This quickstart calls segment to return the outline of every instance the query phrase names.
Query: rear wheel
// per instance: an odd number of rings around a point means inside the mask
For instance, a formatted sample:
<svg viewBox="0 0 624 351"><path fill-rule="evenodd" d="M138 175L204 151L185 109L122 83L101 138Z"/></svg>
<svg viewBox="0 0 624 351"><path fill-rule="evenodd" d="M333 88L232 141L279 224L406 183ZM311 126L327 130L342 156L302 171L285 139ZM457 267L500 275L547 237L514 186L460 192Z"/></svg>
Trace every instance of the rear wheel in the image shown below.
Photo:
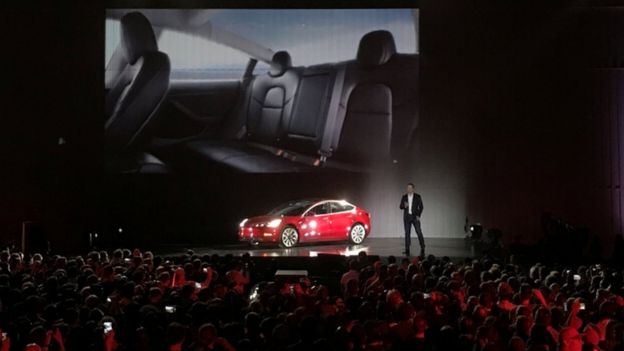
<svg viewBox="0 0 624 351"><path fill-rule="evenodd" d="M286 226L281 232L280 237L280 246L284 247L285 248L289 248L293 247L297 244L299 240L299 236L297 231L295 227L290 226Z"/></svg>
<svg viewBox="0 0 624 351"><path fill-rule="evenodd" d="M361 244L363 241L366 235L366 231L363 225L359 223L355 223L352 227L349 233L349 241L353 244Z"/></svg>

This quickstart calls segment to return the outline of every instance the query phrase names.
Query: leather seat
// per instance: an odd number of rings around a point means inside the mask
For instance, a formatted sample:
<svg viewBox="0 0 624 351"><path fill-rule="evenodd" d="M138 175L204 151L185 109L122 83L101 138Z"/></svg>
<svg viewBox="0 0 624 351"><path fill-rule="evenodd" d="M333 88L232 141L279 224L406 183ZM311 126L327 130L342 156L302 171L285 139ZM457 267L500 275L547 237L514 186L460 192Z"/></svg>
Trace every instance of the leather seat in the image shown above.
<svg viewBox="0 0 624 351"><path fill-rule="evenodd" d="M299 82L300 71L292 66L290 54L284 50L274 53L268 74L256 77L251 87L251 94L247 109L246 136L247 140L269 145L278 143L284 131L284 125L290 117Z"/></svg>
<svg viewBox="0 0 624 351"><path fill-rule="evenodd" d="M108 151L117 154L126 153L135 150L141 141L141 134L146 128L156 112L166 94L169 86L170 70L170 63L167 55L158 51L156 39L151 24L145 16L138 12L132 12L121 18L121 37L120 44L127 65L117 75L110 88L106 98L105 144Z"/></svg>
<svg viewBox="0 0 624 351"><path fill-rule="evenodd" d="M290 56L285 52L276 52L268 75L256 77L250 88L248 101L239 109L244 131L242 139L225 141L211 140L195 140L185 144L184 157L192 156L189 164L208 164L215 169L225 168L242 172L261 173L278 173L318 171L319 154L330 139L332 153L323 168L356 171L365 171L383 167L402 157L417 123L417 92L413 74L417 72L417 56L397 54L393 36L389 31L375 31L364 35L360 42L356 60L335 64L326 64L299 69L291 67ZM330 106L336 106L332 99L338 100L338 111L331 117ZM339 80L342 69L344 80ZM281 151L290 157L281 157Z"/></svg>
<svg viewBox="0 0 624 351"><path fill-rule="evenodd" d="M392 130L392 93L388 85L380 84L363 83L353 88L349 97L346 109L346 115L341 128L339 142L335 155L331 160L338 160L366 167L373 167L389 163L390 159L391 134Z"/></svg>
<svg viewBox="0 0 624 351"><path fill-rule="evenodd" d="M193 157L197 157L203 162L237 171L251 173L279 173L298 172L304 170L307 166L295 163L276 155L271 148L277 148L286 130L292 111L301 73L299 69L292 67L291 57L285 50L274 53L269 72L265 75L257 76L252 83L249 99L240 111L244 114L244 137L239 140L232 140L228 141L199 139L186 143L185 148Z"/></svg>
<svg viewBox="0 0 624 351"><path fill-rule="evenodd" d="M418 65L417 56L398 54L392 34L384 30L370 32L363 36L359 44L356 61L347 64L338 120L335 131L340 134L332 161L350 162L367 167L378 165L382 166L402 158L409 143L417 122L417 95L416 70Z"/></svg>

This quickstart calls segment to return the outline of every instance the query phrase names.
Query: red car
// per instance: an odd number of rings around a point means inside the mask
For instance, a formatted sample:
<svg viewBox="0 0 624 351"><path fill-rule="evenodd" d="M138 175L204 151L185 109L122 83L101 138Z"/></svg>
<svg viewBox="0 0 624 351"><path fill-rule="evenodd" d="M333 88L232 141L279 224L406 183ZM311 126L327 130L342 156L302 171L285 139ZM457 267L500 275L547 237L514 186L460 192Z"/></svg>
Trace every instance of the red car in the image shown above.
<svg viewBox="0 0 624 351"><path fill-rule="evenodd" d="M302 242L325 241L341 241L348 240L353 244L361 244L371 231L370 214L363 209L342 200L317 200L305 199L288 202L279 206L265 215L245 219L240 223L239 236L239 241L245 241L255 244L262 242L279 243L282 247L289 248Z"/></svg>

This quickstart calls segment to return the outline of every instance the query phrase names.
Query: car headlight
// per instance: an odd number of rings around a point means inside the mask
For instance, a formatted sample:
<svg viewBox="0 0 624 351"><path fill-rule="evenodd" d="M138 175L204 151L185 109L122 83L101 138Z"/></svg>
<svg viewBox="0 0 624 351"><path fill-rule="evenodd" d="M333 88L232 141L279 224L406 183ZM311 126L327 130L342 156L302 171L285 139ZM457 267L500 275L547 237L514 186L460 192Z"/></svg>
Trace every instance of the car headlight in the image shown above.
<svg viewBox="0 0 624 351"><path fill-rule="evenodd" d="M239 227L243 227L248 220L247 218L245 219L244 220L240 222Z"/></svg>
<svg viewBox="0 0 624 351"><path fill-rule="evenodd" d="M280 225L282 220L280 219L275 219L271 221L267 224L267 227L271 228L275 228L279 226Z"/></svg>

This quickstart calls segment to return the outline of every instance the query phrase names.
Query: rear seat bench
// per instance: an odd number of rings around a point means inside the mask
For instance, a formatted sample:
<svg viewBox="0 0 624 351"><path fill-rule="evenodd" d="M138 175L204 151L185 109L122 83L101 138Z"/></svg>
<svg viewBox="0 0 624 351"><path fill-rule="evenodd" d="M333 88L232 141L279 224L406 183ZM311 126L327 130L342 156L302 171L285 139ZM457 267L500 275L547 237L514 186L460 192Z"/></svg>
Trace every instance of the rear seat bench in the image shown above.
<svg viewBox="0 0 624 351"><path fill-rule="evenodd" d="M246 99L239 108L239 113L243 114L243 124L240 128L239 139L233 140L221 140L199 139L187 142L183 151L192 155L192 160L199 162L208 162L216 166L222 166L228 169L251 173L281 173L306 171L313 167L302 164L296 164L291 161L280 156L277 147L284 133L284 124L292 113L302 69L292 67L290 56L287 52L281 51L274 55L270 70L267 75L257 76L249 86L250 90Z"/></svg>
<svg viewBox="0 0 624 351"><path fill-rule="evenodd" d="M417 57L397 54L392 36L388 31L375 31L364 36L360 43L356 60L335 64L328 64L300 68L292 67L289 54L283 51L275 53L269 74L256 77L250 85L247 99L239 109L244 121L237 140L216 140L200 139L186 142L183 152L190 154L195 162L206 162L213 166L241 172L258 173L318 172L328 170L367 171L398 159L416 124L416 92L411 74L417 74Z"/></svg>

